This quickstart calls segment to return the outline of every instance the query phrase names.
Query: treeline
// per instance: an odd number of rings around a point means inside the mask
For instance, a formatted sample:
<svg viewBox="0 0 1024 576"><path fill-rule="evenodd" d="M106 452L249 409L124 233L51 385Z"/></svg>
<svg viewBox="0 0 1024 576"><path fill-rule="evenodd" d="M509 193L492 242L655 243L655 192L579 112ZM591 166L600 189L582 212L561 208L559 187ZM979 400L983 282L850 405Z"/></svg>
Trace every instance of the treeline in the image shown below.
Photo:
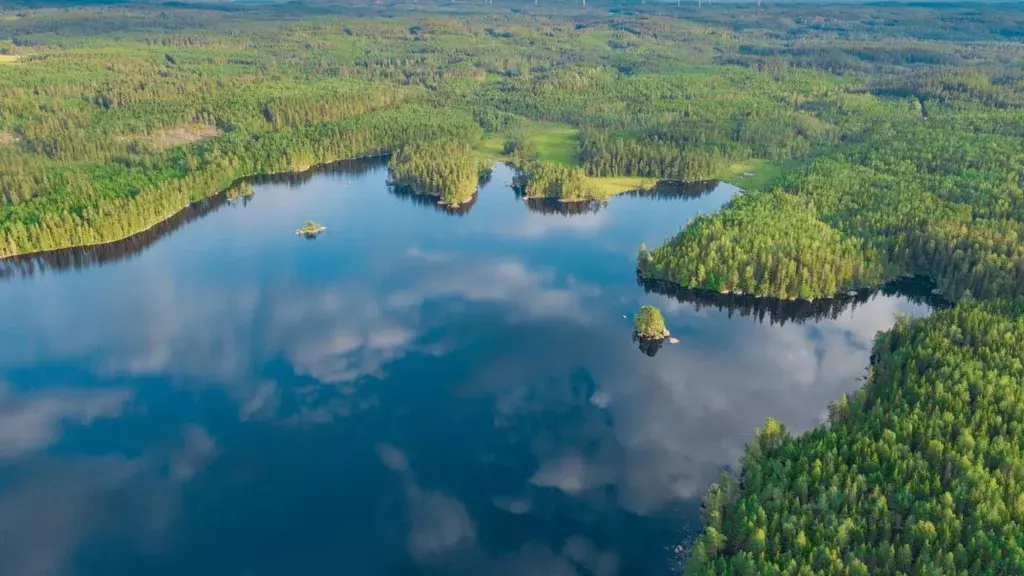
<svg viewBox="0 0 1024 576"><path fill-rule="evenodd" d="M529 134L518 131L512 133L504 145L504 153L511 156L516 170L513 185L518 194L529 200L533 200L538 209L544 210L538 200L554 200L587 205L606 200L608 196L597 189L588 179L586 170L578 166L570 166L538 159L538 146Z"/></svg>
<svg viewBox="0 0 1024 576"><path fill-rule="evenodd" d="M177 147L139 162L111 163L78 174L70 166L63 171L65 184L52 193L20 204L4 206L0 213L0 256L117 240L150 227L191 203L225 189L238 179L258 174L305 170L312 166L345 158L380 155L412 142L454 140L480 135L480 129L467 114L457 111L407 106L399 110L376 112L350 120L275 132L251 133L241 129L183 147Z"/></svg>
<svg viewBox="0 0 1024 576"><path fill-rule="evenodd" d="M644 277L673 281L685 286L784 298L821 298L854 287L875 285L902 275L924 275L933 279L942 293L956 300L968 292L979 297L1024 296L1024 250L1019 240L1024 232L1024 142L1018 134L1024 131L1024 111L973 104L946 106L934 103L927 121L902 101L891 101L889 113L859 137L860 141L834 150L781 178L778 189L746 193L717 214L701 217L676 237L638 262Z"/></svg>
<svg viewBox="0 0 1024 576"><path fill-rule="evenodd" d="M48 105L49 115L36 119L25 117L16 122L13 132L18 141L0 146L0 162L11 168L0 172L0 204L17 204L38 196L58 192L67 182L68 165L74 163L153 165L160 162L161 153L167 148L188 144L202 136L193 129L197 126L211 133L239 130L255 133L293 129L326 122L336 122L364 115L377 110L393 108L416 99L416 91L401 88L387 89L363 82L330 80L295 89L276 82L238 88L225 87L214 94L145 100L112 109L97 107L82 108L81 102L65 101ZM10 93L21 94L31 102L33 89L26 87L7 87ZM25 80L39 81L39 75L31 74ZM18 101L9 101L8 105L18 105Z"/></svg>
<svg viewBox="0 0 1024 576"><path fill-rule="evenodd" d="M531 199L555 199L566 202L582 202L607 199L588 181L586 173L583 168L567 166L555 163L535 160L517 163L516 168L517 172L514 185L524 197Z"/></svg>
<svg viewBox="0 0 1024 576"><path fill-rule="evenodd" d="M922 320L901 323L875 341L870 379L862 389L831 404L828 424L796 438L789 435L781 424L770 419L747 447L740 478L726 476L707 493L702 510L705 531L693 546L688 575L795 574L819 575L931 574L966 575L1024 573L1024 433L1024 380L1023 311L1018 304L969 302Z"/></svg>
<svg viewBox="0 0 1024 576"><path fill-rule="evenodd" d="M641 249L637 263L640 276L653 280L668 280L686 287L722 292L789 299L809 299L831 296L854 287L881 283L884 279L883 271L864 255L860 242L846 237L816 217L800 199L780 191L770 193L741 195L719 213L697 217L673 240L651 252Z"/></svg>
<svg viewBox="0 0 1024 576"><path fill-rule="evenodd" d="M438 197L441 204L456 206L469 202L476 194L479 182L491 167L475 157L469 145L464 142L445 141L441 142L431 141L429 142L417 142L403 146L393 155L389 163L393 185L407 188L413 193Z"/></svg>
<svg viewBox="0 0 1024 576"><path fill-rule="evenodd" d="M688 150L684 139L664 141L657 138L638 140L611 136L605 133L584 130L580 136L581 158L588 173L597 177L623 175L659 178L692 182L710 180L727 168L732 161L728 156L717 150Z"/></svg>

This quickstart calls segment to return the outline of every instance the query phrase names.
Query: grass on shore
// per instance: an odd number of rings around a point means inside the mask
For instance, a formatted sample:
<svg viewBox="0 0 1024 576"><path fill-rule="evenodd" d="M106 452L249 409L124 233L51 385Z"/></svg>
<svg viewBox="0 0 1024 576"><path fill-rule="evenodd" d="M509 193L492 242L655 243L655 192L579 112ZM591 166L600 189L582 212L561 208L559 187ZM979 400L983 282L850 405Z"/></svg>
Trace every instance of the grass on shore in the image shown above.
<svg viewBox="0 0 1024 576"><path fill-rule="evenodd" d="M651 178L624 176L615 176L611 177L588 177L587 182L590 187L594 189L595 193L601 197L609 197L622 193L651 188L657 184L657 179Z"/></svg>

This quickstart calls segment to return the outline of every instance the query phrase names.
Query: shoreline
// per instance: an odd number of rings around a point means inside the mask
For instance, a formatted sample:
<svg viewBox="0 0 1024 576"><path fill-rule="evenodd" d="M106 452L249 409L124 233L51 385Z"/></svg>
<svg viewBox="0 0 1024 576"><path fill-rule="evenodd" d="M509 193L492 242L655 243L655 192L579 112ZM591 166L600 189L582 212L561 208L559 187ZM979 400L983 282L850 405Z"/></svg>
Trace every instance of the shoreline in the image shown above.
<svg viewBox="0 0 1024 576"><path fill-rule="evenodd" d="M791 306L811 306L825 302L837 302L850 301L866 296L889 290L908 295L912 294L912 290L901 290L900 288L918 288L924 290L914 296L930 300L929 305L934 308L950 307L956 303L937 290L933 280L927 276L912 274L906 274L890 278L876 285L866 285L847 288L832 295L809 299L803 298L782 298L771 295L760 296L737 291L719 291L703 288L691 288L674 281L656 278L646 278L637 270L637 282L646 290L667 296L672 296L679 293L690 293L703 297L708 301L732 299L754 303L766 304L775 303Z"/></svg>
<svg viewBox="0 0 1024 576"><path fill-rule="evenodd" d="M117 238L95 242L80 244L72 244L56 248L27 252L21 252L0 256L0 263L6 262L22 258L39 257L70 250L101 247L126 241L132 238L143 234L172 219L180 214L222 194L226 194L232 189L246 182L262 178L289 175L296 176L319 171L332 165L346 162L387 157L387 153L371 155L343 158L313 165L294 170L251 174L237 178L227 186L183 206L173 212L162 217L145 227Z"/></svg>

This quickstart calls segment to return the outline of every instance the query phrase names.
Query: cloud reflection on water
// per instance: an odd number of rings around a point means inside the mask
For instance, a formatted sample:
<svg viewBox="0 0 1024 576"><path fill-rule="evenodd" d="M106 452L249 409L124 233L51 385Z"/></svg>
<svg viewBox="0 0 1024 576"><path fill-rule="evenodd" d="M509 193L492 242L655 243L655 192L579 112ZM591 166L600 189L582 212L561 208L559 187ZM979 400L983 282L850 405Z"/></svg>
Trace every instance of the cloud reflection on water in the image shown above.
<svg viewBox="0 0 1024 576"><path fill-rule="evenodd" d="M443 419L436 429L415 430L425 454L383 450L380 457L401 479L410 522L404 549L414 561L430 564L451 561L453 574L617 574L622 566L615 549L604 550L582 536L551 535L548 542L526 540L509 549L489 550L479 498L414 478L409 461L429 457L429 449L448 451L451 437L480 437L494 458L434 472L433 482L459 485L458 476L505 464L503 448L524 446L532 461L516 480L482 499L487 508L525 522L553 514L543 498L553 494L597 510L657 516L669 505L697 497L724 467L735 465L755 427L772 415L799 432L820 422L829 401L857 386L874 332L890 325L894 313L909 308L896 299L878 297L835 319L816 323L770 326L642 294L629 284L605 286L520 257L505 257L462 251L407 249L357 278L280 273L270 282L251 283L231 277L210 280L172 275L160 260L135 260L132 290L81 309L56 307L37 317L6 302L16 322L32 335L0 351L0 366L27 370L41 357L56 363L83 362L98 380L163 382L184 394L222 388L232 407L226 416L251 425L298 425L320 432L356 414L373 412L386 429L402 429L404 410L490 410L485 419ZM36 464L30 457L59 445L65 427L115 419L146 390L138 388L0 390L0 457L22 464L29 482L14 481L0 496L0 531L23 530L0 558L0 573L32 576L60 571L87 535L132 526L141 517L153 519L147 531L157 543L175 520L181 488L233 447L198 425L185 425L171 447L157 454L92 456ZM642 302L658 302L680 344L665 346L654 359L637 352L629 340L630 324L620 316ZM390 376L408 365L420 370L455 361L465 363L448 378L398 384L439 389L437 405L411 407L381 394ZM95 291L123 278L95 276ZM370 429L360 441L374 443L379 429ZM472 429L482 421L495 430Z"/></svg>
<svg viewBox="0 0 1024 576"><path fill-rule="evenodd" d="M45 389L22 392L11 390L7 384L0 382L0 460L14 458L44 449L57 442L62 435L63 426L68 423L87 425L100 418L116 418L133 395L132 391L127 389Z"/></svg>
<svg viewBox="0 0 1024 576"><path fill-rule="evenodd" d="M190 423L182 428L180 446L168 452L154 451L135 458L119 455L77 456L60 458L34 457L26 460L0 493L0 572L6 576L42 576L74 573L71 560L85 545L104 535L117 535L120 540L152 552L167 551L168 535L178 518L181 496L181 485L190 481L217 457L216 442L204 428Z"/></svg>

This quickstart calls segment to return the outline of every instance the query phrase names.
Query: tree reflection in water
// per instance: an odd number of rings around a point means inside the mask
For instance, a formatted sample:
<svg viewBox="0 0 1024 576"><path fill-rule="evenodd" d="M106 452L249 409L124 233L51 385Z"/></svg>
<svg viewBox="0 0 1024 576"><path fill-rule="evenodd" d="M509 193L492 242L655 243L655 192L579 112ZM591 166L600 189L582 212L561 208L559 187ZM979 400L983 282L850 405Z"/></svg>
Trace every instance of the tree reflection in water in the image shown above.
<svg viewBox="0 0 1024 576"><path fill-rule="evenodd" d="M688 289L679 285L662 281L646 280L638 276L637 282L648 293L655 293L671 297L682 303L692 305L695 310L710 308L727 311L730 318L737 313L742 317L750 317L760 323L767 321L772 325L783 325L788 322L799 323L810 321L832 320L881 294L887 296L899 295L916 304L925 304L933 308L944 308L950 305L942 296L935 293L933 283L925 277L905 277L889 282L880 288L858 290L829 299L807 300L782 300L774 298L763 298L742 294L724 294L712 291Z"/></svg>

